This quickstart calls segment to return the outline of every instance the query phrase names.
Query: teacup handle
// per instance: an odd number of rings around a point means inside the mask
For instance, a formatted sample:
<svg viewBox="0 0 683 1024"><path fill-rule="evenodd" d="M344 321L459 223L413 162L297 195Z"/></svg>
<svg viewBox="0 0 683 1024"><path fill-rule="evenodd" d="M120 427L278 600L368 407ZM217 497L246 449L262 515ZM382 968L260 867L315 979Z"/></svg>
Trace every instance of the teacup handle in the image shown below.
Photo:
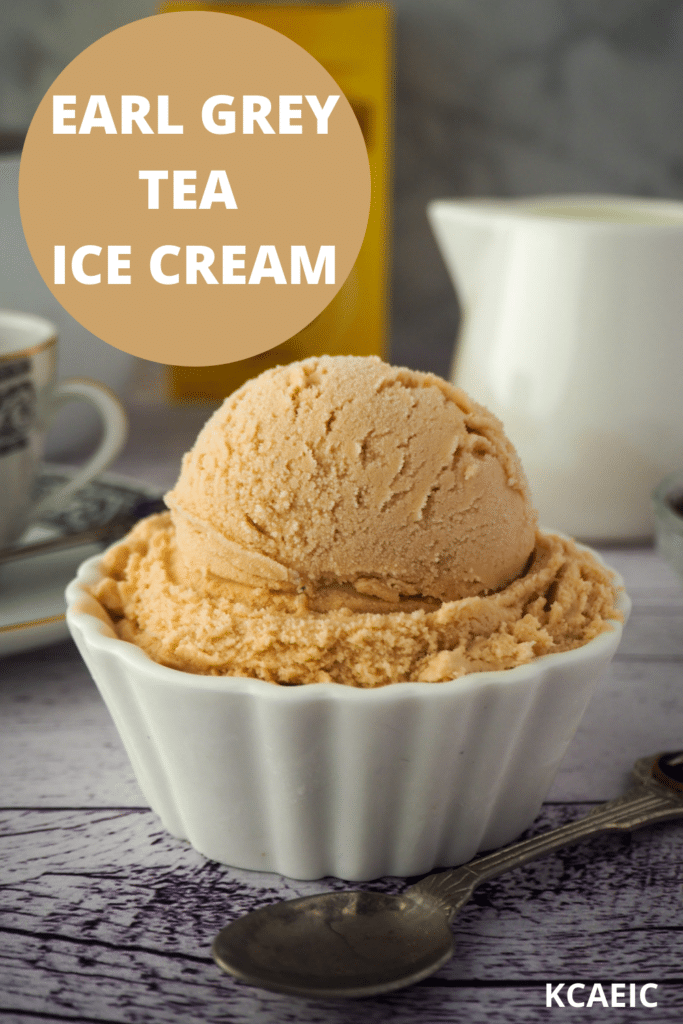
<svg viewBox="0 0 683 1024"><path fill-rule="evenodd" d="M33 508L31 514L32 519L48 511L58 511L64 504L66 499L105 469L115 458L125 443L128 432L128 423L125 410L113 392L98 382L77 378L73 378L58 383L54 388L50 413L51 419L61 407L72 401L84 401L93 406L100 415L104 432L98 448L78 471L65 483L56 487Z"/></svg>

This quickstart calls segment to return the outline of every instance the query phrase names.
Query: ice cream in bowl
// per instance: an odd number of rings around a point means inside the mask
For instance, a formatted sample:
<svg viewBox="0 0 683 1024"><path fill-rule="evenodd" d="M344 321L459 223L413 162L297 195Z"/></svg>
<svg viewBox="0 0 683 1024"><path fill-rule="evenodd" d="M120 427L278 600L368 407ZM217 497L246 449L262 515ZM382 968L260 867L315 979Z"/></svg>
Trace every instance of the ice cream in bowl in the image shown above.
<svg viewBox="0 0 683 1024"><path fill-rule="evenodd" d="M524 471L499 421L459 389L431 374L390 366L373 357L318 357L269 370L231 395L204 426L166 499L168 512L142 520L123 541L83 565L67 592L68 624L119 730L145 797L169 830L207 856L228 864L309 879L330 875L362 881L387 874L412 875L464 862L483 850L511 841L533 821L600 676L618 646L629 603L619 579L592 551L538 527Z"/></svg>

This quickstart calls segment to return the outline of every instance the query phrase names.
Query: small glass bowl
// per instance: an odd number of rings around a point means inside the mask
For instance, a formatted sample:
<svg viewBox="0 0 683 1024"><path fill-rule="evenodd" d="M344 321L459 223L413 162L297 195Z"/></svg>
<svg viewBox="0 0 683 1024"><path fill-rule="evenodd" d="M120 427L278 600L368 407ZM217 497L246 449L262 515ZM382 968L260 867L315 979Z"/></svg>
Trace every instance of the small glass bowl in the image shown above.
<svg viewBox="0 0 683 1024"><path fill-rule="evenodd" d="M683 581L683 471L668 476L656 487L652 494L652 500L655 516L655 531L658 550Z"/></svg>

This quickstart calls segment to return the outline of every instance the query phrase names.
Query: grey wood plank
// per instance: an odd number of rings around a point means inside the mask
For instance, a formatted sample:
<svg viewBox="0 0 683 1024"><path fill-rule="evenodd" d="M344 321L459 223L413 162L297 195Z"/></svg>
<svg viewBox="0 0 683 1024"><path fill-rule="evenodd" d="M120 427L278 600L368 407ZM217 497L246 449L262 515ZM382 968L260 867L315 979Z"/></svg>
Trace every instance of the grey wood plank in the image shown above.
<svg viewBox="0 0 683 1024"><path fill-rule="evenodd" d="M621 837L604 837L509 873L481 887L453 925L459 955L436 976L407 991L360 1003L303 1001L263 992L236 983L216 969L207 953L214 934L228 920L262 903L325 889L350 887L338 880L308 883L228 868L202 858L186 844L166 835L151 811L45 811L5 811L0 828L0 934L0 1018L149 1022L174 1021L357 1022L525 1021L546 1020L545 985L565 981L658 983L659 1006L655 1017L642 1008L629 1011L628 1020L679 1021L683 1006L683 868L679 857L683 826L674 824ZM549 828L587 811L587 805L546 807L535 828ZM392 891L403 883L385 878L366 887ZM580 1019L564 1009L564 1019Z"/></svg>
<svg viewBox="0 0 683 1024"><path fill-rule="evenodd" d="M678 604L669 603L654 607L651 603L636 604L632 614L624 630L621 643L615 656L615 661L634 660L638 659L645 662L676 661L683 667L683 600Z"/></svg>
<svg viewBox="0 0 683 1024"><path fill-rule="evenodd" d="M557 777L548 795L548 800L580 800L589 796L603 800L619 794L626 787L632 763L639 757L665 750L683 749L683 663L647 660L614 661L603 677L566 754Z"/></svg>
<svg viewBox="0 0 683 1024"><path fill-rule="evenodd" d="M678 602L683 601L683 586L681 581L668 564L658 553L653 546L634 547L624 546L604 546L596 549L606 562L622 575L627 590L632 597L638 599L672 600Z"/></svg>
<svg viewBox="0 0 683 1024"><path fill-rule="evenodd" d="M74 644L68 641L58 645L9 657L0 661L0 806L145 806L145 801L134 778L131 767L111 718Z"/></svg>
<svg viewBox="0 0 683 1024"><path fill-rule="evenodd" d="M5 1024L24 1024L28 1021L83 1024L175 1024L176 1020L188 1024L247 1024L386 1024L520 1024L542 1024L558 1014L558 1019L573 1024L606 1019L626 1024L680 1024L683 1004L679 986L664 984L648 996L657 1000L657 1008L607 1009L598 1003L587 1009L573 1010L564 1002L563 1008L546 1009L546 984L534 980L527 984L503 979L498 985L474 983L445 983L433 978L422 983L412 992L347 1004L301 1000L265 993L260 997L227 1003L219 999L209 1004L200 990L195 1003L190 1004L161 992L156 1003L142 1007L135 1000L134 990L130 1001L123 1001L115 1008L100 1002L103 1014L95 1017L79 1012L77 998L68 1012L18 1010L0 1004L0 1020ZM584 1001L595 983L589 978L583 994ZM574 981L574 976L564 987L565 1001L568 984ZM609 982L602 987L609 993Z"/></svg>

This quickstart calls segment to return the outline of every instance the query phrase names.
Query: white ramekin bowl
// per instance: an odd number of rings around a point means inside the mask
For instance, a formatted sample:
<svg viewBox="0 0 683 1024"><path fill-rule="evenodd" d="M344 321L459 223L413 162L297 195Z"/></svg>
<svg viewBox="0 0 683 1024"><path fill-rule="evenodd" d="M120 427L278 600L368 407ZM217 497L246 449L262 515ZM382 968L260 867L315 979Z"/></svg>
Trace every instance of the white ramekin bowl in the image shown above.
<svg viewBox="0 0 683 1024"><path fill-rule="evenodd" d="M444 683L399 683L368 691L327 682L290 688L247 678L194 675L155 664L142 650L116 637L107 613L86 589L100 579L100 555L86 561L67 590L68 626L115 722L145 797L171 834L186 839L206 857L237 867L277 872L298 879L315 879L328 875L359 882L385 875L409 876L466 862L479 851L512 841L534 820L603 670L615 652L623 630L620 622L582 647L509 670L473 674ZM622 589L617 605L626 619L631 605Z"/></svg>

